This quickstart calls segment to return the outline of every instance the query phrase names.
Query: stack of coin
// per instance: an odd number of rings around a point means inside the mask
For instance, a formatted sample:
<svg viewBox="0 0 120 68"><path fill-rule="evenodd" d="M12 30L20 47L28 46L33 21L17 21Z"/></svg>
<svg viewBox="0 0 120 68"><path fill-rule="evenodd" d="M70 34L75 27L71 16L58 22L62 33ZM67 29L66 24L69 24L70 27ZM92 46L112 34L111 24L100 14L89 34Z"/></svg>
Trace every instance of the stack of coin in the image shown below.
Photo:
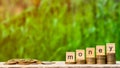
<svg viewBox="0 0 120 68"><path fill-rule="evenodd" d="M86 48L86 63L89 64L95 64L96 63L95 52L95 48Z"/></svg>
<svg viewBox="0 0 120 68"><path fill-rule="evenodd" d="M76 64L76 62L65 62L65 64Z"/></svg>
<svg viewBox="0 0 120 68"><path fill-rule="evenodd" d="M76 60L76 64L85 64L87 62L84 60Z"/></svg>
<svg viewBox="0 0 120 68"><path fill-rule="evenodd" d="M92 58L91 56L90 58L86 58L86 63L89 64L95 64L96 63L96 59L94 57Z"/></svg>
<svg viewBox="0 0 120 68"><path fill-rule="evenodd" d="M96 58L96 63L99 64L106 64L106 55L97 55Z"/></svg>
<svg viewBox="0 0 120 68"><path fill-rule="evenodd" d="M115 53L107 53L107 64L116 64L116 57Z"/></svg>

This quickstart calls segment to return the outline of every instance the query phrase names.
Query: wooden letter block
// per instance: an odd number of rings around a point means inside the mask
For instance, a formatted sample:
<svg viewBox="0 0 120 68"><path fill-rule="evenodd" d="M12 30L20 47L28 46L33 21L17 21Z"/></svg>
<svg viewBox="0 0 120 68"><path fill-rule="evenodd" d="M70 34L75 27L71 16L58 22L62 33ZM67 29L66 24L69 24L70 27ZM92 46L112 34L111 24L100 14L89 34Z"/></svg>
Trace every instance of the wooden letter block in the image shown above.
<svg viewBox="0 0 120 68"><path fill-rule="evenodd" d="M105 46L103 45L97 45L96 48L96 55L105 55Z"/></svg>
<svg viewBox="0 0 120 68"><path fill-rule="evenodd" d="M94 58L95 56L95 48L86 48L86 58L90 57L88 58Z"/></svg>
<svg viewBox="0 0 120 68"><path fill-rule="evenodd" d="M107 50L106 48L107 53L115 53L115 43L107 43L106 46Z"/></svg>
<svg viewBox="0 0 120 68"><path fill-rule="evenodd" d="M76 50L76 60L85 60L85 50Z"/></svg>
<svg viewBox="0 0 120 68"><path fill-rule="evenodd" d="M75 62L75 52L66 52L66 62Z"/></svg>

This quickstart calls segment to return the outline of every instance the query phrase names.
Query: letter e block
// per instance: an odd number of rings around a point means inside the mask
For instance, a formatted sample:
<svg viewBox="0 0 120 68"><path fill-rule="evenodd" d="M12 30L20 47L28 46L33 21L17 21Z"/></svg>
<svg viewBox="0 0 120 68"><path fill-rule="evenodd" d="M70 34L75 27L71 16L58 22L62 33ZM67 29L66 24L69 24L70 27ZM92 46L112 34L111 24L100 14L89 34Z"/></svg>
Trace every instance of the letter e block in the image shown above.
<svg viewBox="0 0 120 68"><path fill-rule="evenodd" d="M96 55L105 55L105 46L103 45L97 45L96 48Z"/></svg>

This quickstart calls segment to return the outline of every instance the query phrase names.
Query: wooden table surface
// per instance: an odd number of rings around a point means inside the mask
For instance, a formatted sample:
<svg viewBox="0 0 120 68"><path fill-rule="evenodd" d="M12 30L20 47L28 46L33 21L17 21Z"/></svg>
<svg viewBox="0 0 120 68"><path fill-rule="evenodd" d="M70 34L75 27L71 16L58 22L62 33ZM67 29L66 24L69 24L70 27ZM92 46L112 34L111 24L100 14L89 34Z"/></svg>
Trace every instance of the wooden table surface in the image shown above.
<svg viewBox="0 0 120 68"><path fill-rule="evenodd" d="M34 65L4 65L4 62L0 62L0 68L120 68L120 61L116 61L118 62L115 64L65 64L65 62L63 61L56 61L56 63L55 64L47 65L40 64L36 65L38 64Z"/></svg>

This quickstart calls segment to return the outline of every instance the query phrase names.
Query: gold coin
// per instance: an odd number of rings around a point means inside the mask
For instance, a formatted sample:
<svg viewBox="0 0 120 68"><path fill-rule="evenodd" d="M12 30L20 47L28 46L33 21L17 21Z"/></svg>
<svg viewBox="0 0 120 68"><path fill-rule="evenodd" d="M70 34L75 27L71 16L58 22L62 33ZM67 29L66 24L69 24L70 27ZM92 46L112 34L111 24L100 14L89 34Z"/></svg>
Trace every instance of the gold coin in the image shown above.
<svg viewBox="0 0 120 68"><path fill-rule="evenodd" d="M89 64L95 64L96 62L95 58L86 58L86 63Z"/></svg>
<svg viewBox="0 0 120 68"><path fill-rule="evenodd" d="M41 61L34 59L10 59L12 60L8 60L5 64L11 65L12 64L18 64L22 65L35 64L41 64Z"/></svg>
<svg viewBox="0 0 120 68"><path fill-rule="evenodd" d="M106 64L106 56L104 55L97 55L96 58L96 63L99 64Z"/></svg>
<svg viewBox="0 0 120 68"><path fill-rule="evenodd" d="M107 53L107 64L116 64L116 57L115 53Z"/></svg>
<svg viewBox="0 0 120 68"><path fill-rule="evenodd" d="M76 60L76 64L85 64L86 61L84 60Z"/></svg>
<svg viewBox="0 0 120 68"><path fill-rule="evenodd" d="M76 62L65 62L65 64L76 64Z"/></svg>

